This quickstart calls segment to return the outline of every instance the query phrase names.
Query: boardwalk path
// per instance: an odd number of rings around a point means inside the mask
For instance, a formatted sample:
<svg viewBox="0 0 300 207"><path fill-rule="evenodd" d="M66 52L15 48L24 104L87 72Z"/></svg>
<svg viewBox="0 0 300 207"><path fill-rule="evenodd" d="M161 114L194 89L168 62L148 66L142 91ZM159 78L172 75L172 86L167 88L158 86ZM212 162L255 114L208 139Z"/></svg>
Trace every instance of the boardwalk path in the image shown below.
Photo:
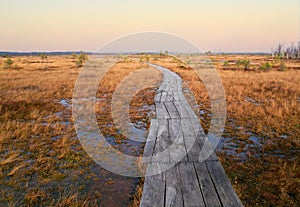
<svg viewBox="0 0 300 207"><path fill-rule="evenodd" d="M160 66L152 65L163 73L164 77L163 82L155 98L156 112L157 119L152 120L148 140L144 152L144 156L153 156L166 149L175 142L178 150L173 150L162 157L153 159L147 166L148 172L158 167L169 164L172 167L166 171L156 175L145 176L145 180L140 207L184 206L210 206L214 207L221 206L243 206L231 185L225 172L214 152L206 162L198 162L200 152L206 137L197 117L189 105L182 92L182 79L176 74ZM177 158L184 152L182 159L178 163Z"/></svg>

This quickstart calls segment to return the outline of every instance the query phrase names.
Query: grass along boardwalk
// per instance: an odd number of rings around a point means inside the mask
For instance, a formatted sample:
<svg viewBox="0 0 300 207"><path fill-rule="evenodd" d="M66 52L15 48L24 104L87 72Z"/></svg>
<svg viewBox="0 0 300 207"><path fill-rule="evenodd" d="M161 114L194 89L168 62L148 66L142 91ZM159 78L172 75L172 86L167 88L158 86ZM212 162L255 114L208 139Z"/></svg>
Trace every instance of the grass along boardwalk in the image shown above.
<svg viewBox="0 0 300 207"><path fill-rule="evenodd" d="M243 206L240 200L236 194L224 170L217 157L214 153L204 162L199 161L199 155L206 139L206 137L197 117L189 105L182 92L182 79L176 74L165 68L155 65L150 65L163 72L164 78L162 83L155 98L156 114L157 118L151 121L150 131L144 152L144 156L153 156L152 160L148 164L140 206L142 207L187 206ZM172 145L176 147L172 150L165 150ZM168 151L162 156L154 156L165 151ZM155 175L152 173L161 169L162 172Z"/></svg>

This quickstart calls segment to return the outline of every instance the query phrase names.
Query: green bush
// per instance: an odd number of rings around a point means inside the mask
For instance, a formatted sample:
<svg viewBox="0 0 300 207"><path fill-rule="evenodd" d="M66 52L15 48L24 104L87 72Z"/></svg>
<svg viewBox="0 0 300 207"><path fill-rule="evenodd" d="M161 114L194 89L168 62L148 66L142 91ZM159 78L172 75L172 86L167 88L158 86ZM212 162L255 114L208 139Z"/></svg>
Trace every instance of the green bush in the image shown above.
<svg viewBox="0 0 300 207"><path fill-rule="evenodd" d="M286 64L282 61L281 61L279 66L278 69L279 71L283 71L287 70L287 68Z"/></svg>
<svg viewBox="0 0 300 207"><path fill-rule="evenodd" d="M226 61L223 63L223 68L226 69L230 68L229 67L229 63L230 62Z"/></svg>
<svg viewBox="0 0 300 207"><path fill-rule="evenodd" d="M42 60L47 59L47 55L44 53L43 53L39 54L39 55Z"/></svg>
<svg viewBox="0 0 300 207"><path fill-rule="evenodd" d="M261 67L260 65L259 69L264 71L269 70L273 67L272 66L269 62L264 63Z"/></svg>
<svg viewBox="0 0 300 207"><path fill-rule="evenodd" d="M242 66L244 70L249 70L250 68L250 61L246 59L242 60L238 60L236 63L236 64L240 70L240 66Z"/></svg>
<svg viewBox="0 0 300 207"><path fill-rule="evenodd" d="M78 56L76 53L72 53L71 56L72 59L76 60Z"/></svg>
<svg viewBox="0 0 300 207"><path fill-rule="evenodd" d="M82 67L85 61L89 59L88 58L87 54L81 53L77 56L76 66L77 64L78 67Z"/></svg>
<svg viewBox="0 0 300 207"><path fill-rule="evenodd" d="M6 69L8 69L12 67L13 63L12 59L9 57L4 61L4 63L3 68Z"/></svg>

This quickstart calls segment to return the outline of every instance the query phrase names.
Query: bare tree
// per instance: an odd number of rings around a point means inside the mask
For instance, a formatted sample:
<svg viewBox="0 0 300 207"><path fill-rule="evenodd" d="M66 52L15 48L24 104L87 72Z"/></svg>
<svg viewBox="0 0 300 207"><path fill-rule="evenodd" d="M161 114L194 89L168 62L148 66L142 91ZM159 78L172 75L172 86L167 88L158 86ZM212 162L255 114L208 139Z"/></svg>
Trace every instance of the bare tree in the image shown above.
<svg viewBox="0 0 300 207"><path fill-rule="evenodd" d="M272 57L285 58L289 59L293 59L300 58L300 41L296 47L294 43L291 43L290 47L285 47L284 44L280 43L277 47L278 48L272 49Z"/></svg>
<svg viewBox="0 0 300 207"><path fill-rule="evenodd" d="M300 60L300 42L299 40L298 45L297 51L298 49L297 54L297 58L299 58Z"/></svg>

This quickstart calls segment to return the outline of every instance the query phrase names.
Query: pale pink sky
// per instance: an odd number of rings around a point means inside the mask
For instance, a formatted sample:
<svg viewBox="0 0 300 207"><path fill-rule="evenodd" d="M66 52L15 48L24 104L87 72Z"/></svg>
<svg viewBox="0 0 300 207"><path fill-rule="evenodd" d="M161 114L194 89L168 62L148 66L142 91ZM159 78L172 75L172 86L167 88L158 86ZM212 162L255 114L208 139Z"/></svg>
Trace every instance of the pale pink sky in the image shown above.
<svg viewBox="0 0 300 207"><path fill-rule="evenodd" d="M204 51L210 50L214 51L239 52L245 51L268 52L280 42L288 44L292 42L297 43L300 37L299 32L299 0L293 0L204 0L166 0L162 1L156 0L149 1L127 0L105 0L53 0L49 1L33 0L20 1L16 0L0 0L0 7L1 28L0 37L0 51L73 51L77 50L94 51L107 42L127 34L148 31L160 31L175 34L191 41Z"/></svg>

